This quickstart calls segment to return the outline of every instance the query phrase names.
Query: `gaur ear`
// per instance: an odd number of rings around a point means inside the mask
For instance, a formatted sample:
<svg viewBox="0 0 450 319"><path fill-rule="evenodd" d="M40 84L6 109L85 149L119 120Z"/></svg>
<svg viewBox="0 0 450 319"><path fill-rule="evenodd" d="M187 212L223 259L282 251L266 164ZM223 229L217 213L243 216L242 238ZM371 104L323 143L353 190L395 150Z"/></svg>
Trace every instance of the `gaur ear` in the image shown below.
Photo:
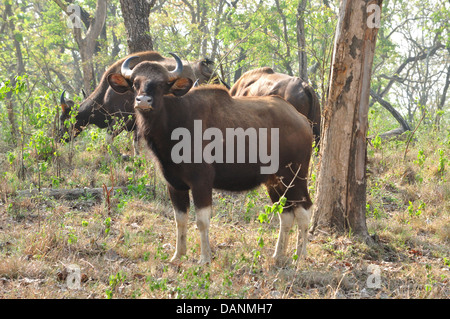
<svg viewBox="0 0 450 319"><path fill-rule="evenodd" d="M109 74L107 78L109 84L114 91L120 94L126 93L128 91L132 90L132 89L129 83L121 74L113 73L114 74Z"/></svg>
<svg viewBox="0 0 450 319"><path fill-rule="evenodd" d="M191 79L187 78L179 78L171 82L169 82L169 86L170 88L168 92L170 95L170 93L175 95L176 96L182 96L185 94L192 88L193 82Z"/></svg>
<svg viewBox="0 0 450 319"><path fill-rule="evenodd" d="M61 104L62 113L65 114L69 114L71 109L70 106L69 107L66 103L62 103L64 104Z"/></svg>

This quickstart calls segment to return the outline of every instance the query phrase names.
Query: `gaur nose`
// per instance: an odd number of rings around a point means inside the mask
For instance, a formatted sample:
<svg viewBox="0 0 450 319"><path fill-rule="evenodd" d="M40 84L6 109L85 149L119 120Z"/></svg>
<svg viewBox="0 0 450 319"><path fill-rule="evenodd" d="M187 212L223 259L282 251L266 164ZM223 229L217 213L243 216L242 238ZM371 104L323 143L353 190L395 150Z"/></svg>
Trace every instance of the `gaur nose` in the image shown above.
<svg viewBox="0 0 450 319"><path fill-rule="evenodd" d="M152 107L152 100L153 100L151 96L144 95L140 95L136 97L135 102L135 108L148 108Z"/></svg>

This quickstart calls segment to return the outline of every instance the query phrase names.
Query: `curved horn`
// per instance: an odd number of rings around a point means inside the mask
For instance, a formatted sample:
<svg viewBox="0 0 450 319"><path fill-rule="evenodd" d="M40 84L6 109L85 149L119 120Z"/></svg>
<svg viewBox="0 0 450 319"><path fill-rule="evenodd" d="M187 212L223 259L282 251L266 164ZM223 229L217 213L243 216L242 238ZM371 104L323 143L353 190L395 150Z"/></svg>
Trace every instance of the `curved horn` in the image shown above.
<svg viewBox="0 0 450 319"><path fill-rule="evenodd" d="M130 68L129 63L130 65L130 61L136 58L140 58L137 56L132 56L128 58L123 62L123 63L121 67L121 73L126 79L130 79L132 71Z"/></svg>
<svg viewBox="0 0 450 319"><path fill-rule="evenodd" d="M63 90L63 91L60 97L60 104L62 105L67 104L65 100L65 94L66 90Z"/></svg>
<svg viewBox="0 0 450 319"><path fill-rule="evenodd" d="M173 56L177 63L177 64L176 68L172 71L169 72L169 76L172 78L175 78L180 76L183 70L183 64L180 58L174 53L168 53Z"/></svg>

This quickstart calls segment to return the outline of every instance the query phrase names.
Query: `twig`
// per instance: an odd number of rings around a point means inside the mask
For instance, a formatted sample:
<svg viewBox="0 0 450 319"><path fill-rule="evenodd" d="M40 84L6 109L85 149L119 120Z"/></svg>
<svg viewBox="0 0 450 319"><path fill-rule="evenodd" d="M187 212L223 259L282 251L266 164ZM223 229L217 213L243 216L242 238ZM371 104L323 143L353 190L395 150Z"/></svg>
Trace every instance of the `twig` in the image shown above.
<svg viewBox="0 0 450 319"><path fill-rule="evenodd" d="M108 191L108 187L103 182L103 188L105 199L107 205L108 211L108 216L112 215L111 214L111 208L110 195L114 188L114 186L112 186Z"/></svg>
<svg viewBox="0 0 450 319"><path fill-rule="evenodd" d="M241 43L245 42L250 35L256 31L261 29L267 25L268 23L264 25L262 25L252 30L244 37L240 40L223 56L221 58L218 63L215 67L212 74L215 74L218 70L222 63Z"/></svg>
<svg viewBox="0 0 450 319"><path fill-rule="evenodd" d="M88 265L95 269L95 267L89 262L83 259L81 259L79 260L88 264Z"/></svg>

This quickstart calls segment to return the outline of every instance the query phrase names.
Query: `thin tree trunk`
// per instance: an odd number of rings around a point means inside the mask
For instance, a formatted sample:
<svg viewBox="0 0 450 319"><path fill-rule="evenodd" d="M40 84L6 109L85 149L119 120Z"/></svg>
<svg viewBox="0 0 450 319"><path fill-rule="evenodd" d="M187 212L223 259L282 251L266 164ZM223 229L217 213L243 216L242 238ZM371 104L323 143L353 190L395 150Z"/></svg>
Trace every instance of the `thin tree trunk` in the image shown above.
<svg viewBox="0 0 450 319"><path fill-rule="evenodd" d="M20 43L18 37L14 36L15 32L15 19L10 19L8 28L13 39L13 43L16 55L16 68L14 72L10 72L12 73L9 86L13 89L16 85L16 76L20 76L24 74L25 70L23 60ZM6 106L8 118L11 126L11 140L16 147L17 145L18 137L17 128L16 117L14 109L14 105L12 91L6 92ZM12 6L8 1L5 5L5 17L13 16ZM6 28L6 22L5 25Z"/></svg>
<svg viewBox="0 0 450 319"><path fill-rule="evenodd" d="M209 33L208 29L207 20L207 13L209 9L209 7L206 1L197 1L197 4L198 16L200 20L199 23L199 31L200 31L199 35L198 42L201 43L199 50L199 54L198 58L205 58L207 54L207 46L208 42L207 35Z"/></svg>
<svg viewBox="0 0 450 319"><path fill-rule="evenodd" d="M324 112L324 121L321 152L321 164L318 179L318 186L313 220L314 228L320 225L339 231L350 231L366 240L370 240L365 219L366 205L366 139L368 127L368 118L371 72L378 29L368 23L374 18L373 14L377 15L377 10L369 16L370 10L365 0L342 0L339 13L339 18L336 33L330 80L328 99ZM375 5L381 13L381 0L370 1L371 6Z"/></svg>
<svg viewBox="0 0 450 319"><path fill-rule="evenodd" d="M211 53L211 61L215 61L219 44L218 34L220 30L220 27L219 27L223 20L223 14L224 8L226 1L222 0L219 3L219 9L215 20L214 29L214 34Z"/></svg>
<svg viewBox="0 0 450 319"><path fill-rule="evenodd" d="M288 75L293 76L293 71L290 65L291 53L289 42L289 37L286 17L280 5L280 4L279 0L275 0L275 5L276 3L277 10L281 18L283 27L283 36L286 46L286 55L284 56L280 56L282 59Z"/></svg>
<svg viewBox="0 0 450 319"><path fill-rule="evenodd" d="M234 77L234 82L235 82L242 76L243 72L243 68L244 67L240 66L235 70ZM245 60L246 56L245 50L241 48L240 49L240 50L238 58L237 65L243 61Z"/></svg>
<svg viewBox="0 0 450 319"><path fill-rule="evenodd" d="M442 116L442 112L445 104L447 92L449 88L450 84L450 67L449 65L447 72L446 80L445 84L440 101L440 102L437 108L437 112L435 120L435 125L438 130L440 130L440 121Z"/></svg>
<svg viewBox="0 0 450 319"><path fill-rule="evenodd" d="M305 32L304 23L304 18L307 2L307 0L299 0L297 10L297 39L298 51L299 73L299 77L303 79L304 81L308 82L308 68L306 48Z"/></svg>
<svg viewBox="0 0 450 319"><path fill-rule="evenodd" d="M82 62L83 78L83 85L85 90L88 95L93 91L96 85L95 80L94 69L92 60L97 44L97 39L102 31L106 19L107 5L107 0L98 0L96 7L95 18L91 20L87 31L83 39L82 34L81 27L75 23L73 25L74 38L78 45ZM73 12L69 12L67 5L60 0L54 0L59 6L69 17L71 19L77 18L81 20L82 18L81 9L80 12L81 17L74 17Z"/></svg>

